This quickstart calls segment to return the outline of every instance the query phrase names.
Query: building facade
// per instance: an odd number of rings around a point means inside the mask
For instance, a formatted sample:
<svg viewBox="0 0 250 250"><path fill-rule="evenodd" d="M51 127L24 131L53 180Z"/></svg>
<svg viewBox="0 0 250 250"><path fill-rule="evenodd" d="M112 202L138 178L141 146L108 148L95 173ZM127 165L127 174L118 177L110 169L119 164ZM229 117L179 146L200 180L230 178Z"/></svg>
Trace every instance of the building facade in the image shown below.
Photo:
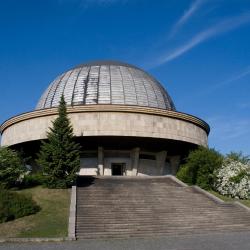
<svg viewBox="0 0 250 250"><path fill-rule="evenodd" d="M0 127L2 137L1 145L23 150L31 153L34 157L39 149L41 140L46 139L46 133L52 122L57 116L57 109L61 96L64 95L67 106L68 115L71 121L76 139L82 147L79 175L125 175L129 176L144 175L158 175L175 174L182 160L190 150L196 148L199 144L206 147L209 131L209 127L207 123L197 117L176 111L174 103L168 93L158 81L143 70L128 64L111 61L101 61L80 65L60 75L50 84L41 97L34 111L21 114L7 120Z"/></svg>

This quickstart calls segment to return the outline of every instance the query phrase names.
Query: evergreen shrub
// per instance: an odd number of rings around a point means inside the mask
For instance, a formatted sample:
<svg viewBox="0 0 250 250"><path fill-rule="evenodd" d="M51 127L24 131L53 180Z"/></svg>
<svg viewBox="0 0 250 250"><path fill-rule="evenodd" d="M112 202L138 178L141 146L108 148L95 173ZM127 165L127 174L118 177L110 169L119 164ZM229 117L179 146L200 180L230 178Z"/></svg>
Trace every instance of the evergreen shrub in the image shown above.
<svg viewBox="0 0 250 250"><path fill-rule="evenodd" d="M29 188L34 187L39 185L43 185L46 181L46 176L45 176L41 173L31 173L24 175L24 176L21 181L19 185L19 188Z"/></svg>
<svg viewBox="0 0 250 250"><path fill-rule="evenodd" d="M177 178L188 184L193 185L197 185L204 189L208 190L212 189L216 177L214 173L215 169L217 169L221 167L223 159L223 156L215 150L203 147L199 147L199 148L190 152L186 160L185 164L181 165L179 170L177 174Z"/></svg>
<svg viewBox="0 0 250 250"><path fill-rule="evenodd" d="M31 197L20 194L3 189L1 190L0 191L0 223L6 222L12 220L25 216L33 214L39 211L40 207L33 201Z"/></svg>

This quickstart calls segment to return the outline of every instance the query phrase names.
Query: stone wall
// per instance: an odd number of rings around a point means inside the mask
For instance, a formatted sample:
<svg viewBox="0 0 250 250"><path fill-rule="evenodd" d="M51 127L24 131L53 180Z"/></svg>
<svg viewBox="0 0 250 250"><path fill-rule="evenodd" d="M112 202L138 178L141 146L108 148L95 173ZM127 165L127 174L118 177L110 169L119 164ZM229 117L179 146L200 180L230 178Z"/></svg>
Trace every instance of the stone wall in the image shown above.
<svg viewBox="0 0 250 250"><path fill-rule="evenodd" d="M80 161L80 170L79 174L82 175L89 175L93 176L98 175L98 168L97 170L98 159L96 158L81 158Z"/></svg>
<svg viewBox="0 0 250 250"><path fill-rule="evenodd" d="M74 129L74 134L77 136L127 136L144 137L170 139L188 142L199 145L207 146L207 133L204 128L201 127L192 122L176 118L158 115L142 113L124 112L79 112L68 114ZM51 125L51 121L55 119L57 115L45 115L47 116L33 117L16 122L11 124L3 130L1 144L2 146L18 144L23 142L37 140L46 138L46 132Z"/></svg>
<svg viewBox="0 0 250 250"><path fill-rule="evenodd" d="M171 156L167 155L167 151L153 152L148 152L142 151L138 148L134 148L129 151L125 150L103 150L102 161L98 161L99 154L102 152L98 151L98 157L87 157L81 158L81 161L79 175L90 175L94 176L99 175L112 176L112 164L124 164L125 169L123 175L130 176L142 176L140 175L156 176L170 174L175 174L180 162L179 160L179 156ZM102 166L102 171L100 171L99 167L100 163ZM146 156L152 158L152 159L141 158ZM86 154L89 151L85 151Z"/></svg>

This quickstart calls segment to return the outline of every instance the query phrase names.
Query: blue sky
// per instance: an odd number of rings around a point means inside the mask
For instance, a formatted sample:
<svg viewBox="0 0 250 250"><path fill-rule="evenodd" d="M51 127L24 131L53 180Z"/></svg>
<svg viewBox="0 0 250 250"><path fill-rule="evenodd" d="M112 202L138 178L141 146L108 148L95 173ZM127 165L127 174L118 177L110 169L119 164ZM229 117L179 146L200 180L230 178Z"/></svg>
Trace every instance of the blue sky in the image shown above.
<svg viewBox="0 0 250 250"><path fill-rule="evenodd" d="M250 0L155 0L25 0L0 0L0 122L20 113L33 110L41 94L51 81L59 74L75 65L92 60L103 59L111 59L123 61L134 64L146 70L158 79L162 83L174 100L177 110L198 116L208 122L211 127L211 133L209 137L209 145L224 153L232 151L242 151L250 156Z"/></svg>

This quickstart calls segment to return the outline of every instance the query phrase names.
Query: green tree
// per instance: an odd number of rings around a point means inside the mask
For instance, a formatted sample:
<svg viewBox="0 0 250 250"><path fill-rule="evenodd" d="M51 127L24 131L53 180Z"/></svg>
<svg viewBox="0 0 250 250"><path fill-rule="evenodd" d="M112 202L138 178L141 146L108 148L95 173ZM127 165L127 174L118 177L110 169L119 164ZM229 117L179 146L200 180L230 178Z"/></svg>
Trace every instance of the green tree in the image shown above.
<svg viewBox="0 0 250 250"><path fill-rule="evenodd" d="M62 95L58 109L59 114L57 118L53 121L52 126L49 130L47 134L47 140L42 142L41 148L38 156L37 163L42 167L44 175L46 176L46 186L50 188L66 188L72 185L76 177L76 173L79 169L80 165L80 145L74 141L73 130L70 121L67 115L66 103Z"/></svg>
<svg viewBox="0 0 250 250"><path fill-rule="evenodd" d="M204 189L212 189L214 182L216 177L213 170L220 168L222 165L223 160L223 156L215 150L203 147L199 147L199 148L195 150L190 152L186 160L186 163L181 166L177 174L177 178L189 184L193 185L197 185Z"/></svg>
<svg viewBox="0 0 250 250"><path fill-rule="evenodd" d="M242 163L243 164L250 164L250 157L248 156L243 155L243 153L241 152L234 152L232 151L228 154L227 154L224 160L225 163L230 163L232 161L237 161Z"/></svg>
<svg viewBox="0 0 250 250"><path fill-rule="evenodd" d="M25 173L26 169L21 158L17 152L6 147L0 147L0 185L5 188L9 188L14 186L22 175Z"/></svg>

